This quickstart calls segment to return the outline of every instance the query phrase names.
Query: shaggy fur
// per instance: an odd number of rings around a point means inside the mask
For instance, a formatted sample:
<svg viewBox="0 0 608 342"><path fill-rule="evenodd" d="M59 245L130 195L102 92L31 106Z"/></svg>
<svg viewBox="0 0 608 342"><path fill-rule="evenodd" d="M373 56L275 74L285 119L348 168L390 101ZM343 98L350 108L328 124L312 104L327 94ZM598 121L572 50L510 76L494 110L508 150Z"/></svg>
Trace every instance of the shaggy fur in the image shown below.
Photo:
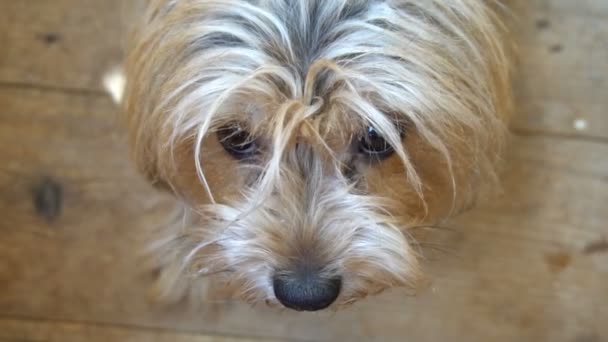
<svg viewBox="0 0 608 342"><path fill-rule="evenodd" d="M161 268L161 288L176 300L187 293L205 293L210 278L233 297L277 305L272 279L275 274L288 273L302 263L313 263L323 277L341 276L342 286L335 308L394 286L415 286L420 274L415 242L408 232L409 227L435 223L471 206L484 188L493 187L510 109L508 62L503 44L503 32L494 11L500 4L481 0L152 0L136 30L126 69L127 81L125 106L133 153L139 169L155 184L174 193L182 205L182 214L154 245ZM259 150L254 157L238 161L223 149L216 134L223 126L236 123L247 130ZM371 126L395 149L391 156L381 159L362 155L356 144Z"/></svg>

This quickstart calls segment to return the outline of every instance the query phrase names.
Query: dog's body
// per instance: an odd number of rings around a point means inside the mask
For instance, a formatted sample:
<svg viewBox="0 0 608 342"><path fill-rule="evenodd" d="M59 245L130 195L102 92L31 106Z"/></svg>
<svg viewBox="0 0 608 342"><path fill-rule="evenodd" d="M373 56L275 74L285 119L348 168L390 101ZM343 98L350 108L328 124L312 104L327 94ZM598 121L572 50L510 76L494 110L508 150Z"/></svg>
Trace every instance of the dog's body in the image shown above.
<svg viewBox="0 0 608 342"><path fill-rule="evenodd" d="M508 66L500 28L488 0L152 0L136 33L127 68L126 110L134 155L141 171L154 183L173 192L184 205L184 221L166 230L166 238L157 243L162 285L178 294L203 288L208 275L229 289L231 294L251 302L263 301L299 310L320 310L333 304L338 307L390 287L415 284L420 275L415 244L407 229L441 220L470 206L484 187L493 186L511 105Z"/></svg>

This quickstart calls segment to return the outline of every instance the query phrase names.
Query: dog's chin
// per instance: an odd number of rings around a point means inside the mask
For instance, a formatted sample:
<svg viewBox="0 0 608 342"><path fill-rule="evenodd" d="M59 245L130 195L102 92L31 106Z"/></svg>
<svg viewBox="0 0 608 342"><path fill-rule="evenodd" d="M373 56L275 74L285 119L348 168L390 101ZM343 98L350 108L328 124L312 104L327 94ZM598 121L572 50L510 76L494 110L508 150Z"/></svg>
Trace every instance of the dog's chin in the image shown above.
<svg viewBox="0 0 608 342"><path fill-rule="evenodd" d="M476 198L495 187L511 104L508 57L493 1L430 1L314 0L290 1L200 0L152 0L136 31L125 69L127 82L124 103L132 152L138 168L150 182L175 195L183 211L155 240L153 254L159 272L160 295L174 299L192 296L202 303L209 293L303 311L340 308L393 287L415 288L422 278L419 263L419 249L412 228L440 222L475 203Z"/></svg>

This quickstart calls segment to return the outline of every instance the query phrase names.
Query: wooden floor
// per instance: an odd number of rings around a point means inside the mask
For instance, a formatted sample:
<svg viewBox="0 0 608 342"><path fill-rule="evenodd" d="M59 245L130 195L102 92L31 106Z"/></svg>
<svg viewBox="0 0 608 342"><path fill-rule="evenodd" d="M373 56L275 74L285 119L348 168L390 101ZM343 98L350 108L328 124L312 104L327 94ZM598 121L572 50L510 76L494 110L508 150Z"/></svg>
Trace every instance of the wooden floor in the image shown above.
<svg viewBox="0 0 608 342"><path fill-rule="evenodd" d="M125 27L123 5L132 0L0 0L0 341L241 341L246 339L316 341L544 341L589 342L608 341L608 0L523 0L516 4L513 30L522 56L517 84L518 114L511 128L514 134L504 182L505 194L456 220L449 231L435 233L444 252L430 252L426 267L434 283L414 299L398 291L365 301L349 310L332 314L298 314L236 304L209 303L199 312L158 307L148 300L146 282L140 275L133 252L143 230L163 218L166 199L160 198L135 175L127 158L123 132L115 121L117 109L103 90L102 78L121 58L121 37Z"/></svg>

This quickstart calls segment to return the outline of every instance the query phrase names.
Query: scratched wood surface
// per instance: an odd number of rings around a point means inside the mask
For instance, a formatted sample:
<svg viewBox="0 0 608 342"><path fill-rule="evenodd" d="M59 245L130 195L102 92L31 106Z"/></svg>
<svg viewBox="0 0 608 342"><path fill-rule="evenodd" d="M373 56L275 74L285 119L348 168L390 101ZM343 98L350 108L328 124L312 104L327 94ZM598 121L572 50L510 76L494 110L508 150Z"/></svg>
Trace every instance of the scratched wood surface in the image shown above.
<svg viewBox="0 0 608 342"><path fill-rule="evenodd" d="M434 238L442 251L428 251L426 267L433 281L430 287L414 298L397 291L364 301L348 311L330 314L298 314L233 303L210 303L199 311L160 307L148 300L146 276L142 276L134 250L147 228L160 222L167 212L168 200L155 193L134 173L127 158L123 133L116 120L117 109L101 87L104 74L120 61L125 19L124 0L0 0L0 265L0 341L235 341L254 338L317 341L554 341L591 342L608 341L608 153L608 1L535 0L516 2L512 27L519 47L520 62L517 84L518 111L512 126L514 135L504 176L504 194L455 220L448 230L436 232Z"/></svg>

